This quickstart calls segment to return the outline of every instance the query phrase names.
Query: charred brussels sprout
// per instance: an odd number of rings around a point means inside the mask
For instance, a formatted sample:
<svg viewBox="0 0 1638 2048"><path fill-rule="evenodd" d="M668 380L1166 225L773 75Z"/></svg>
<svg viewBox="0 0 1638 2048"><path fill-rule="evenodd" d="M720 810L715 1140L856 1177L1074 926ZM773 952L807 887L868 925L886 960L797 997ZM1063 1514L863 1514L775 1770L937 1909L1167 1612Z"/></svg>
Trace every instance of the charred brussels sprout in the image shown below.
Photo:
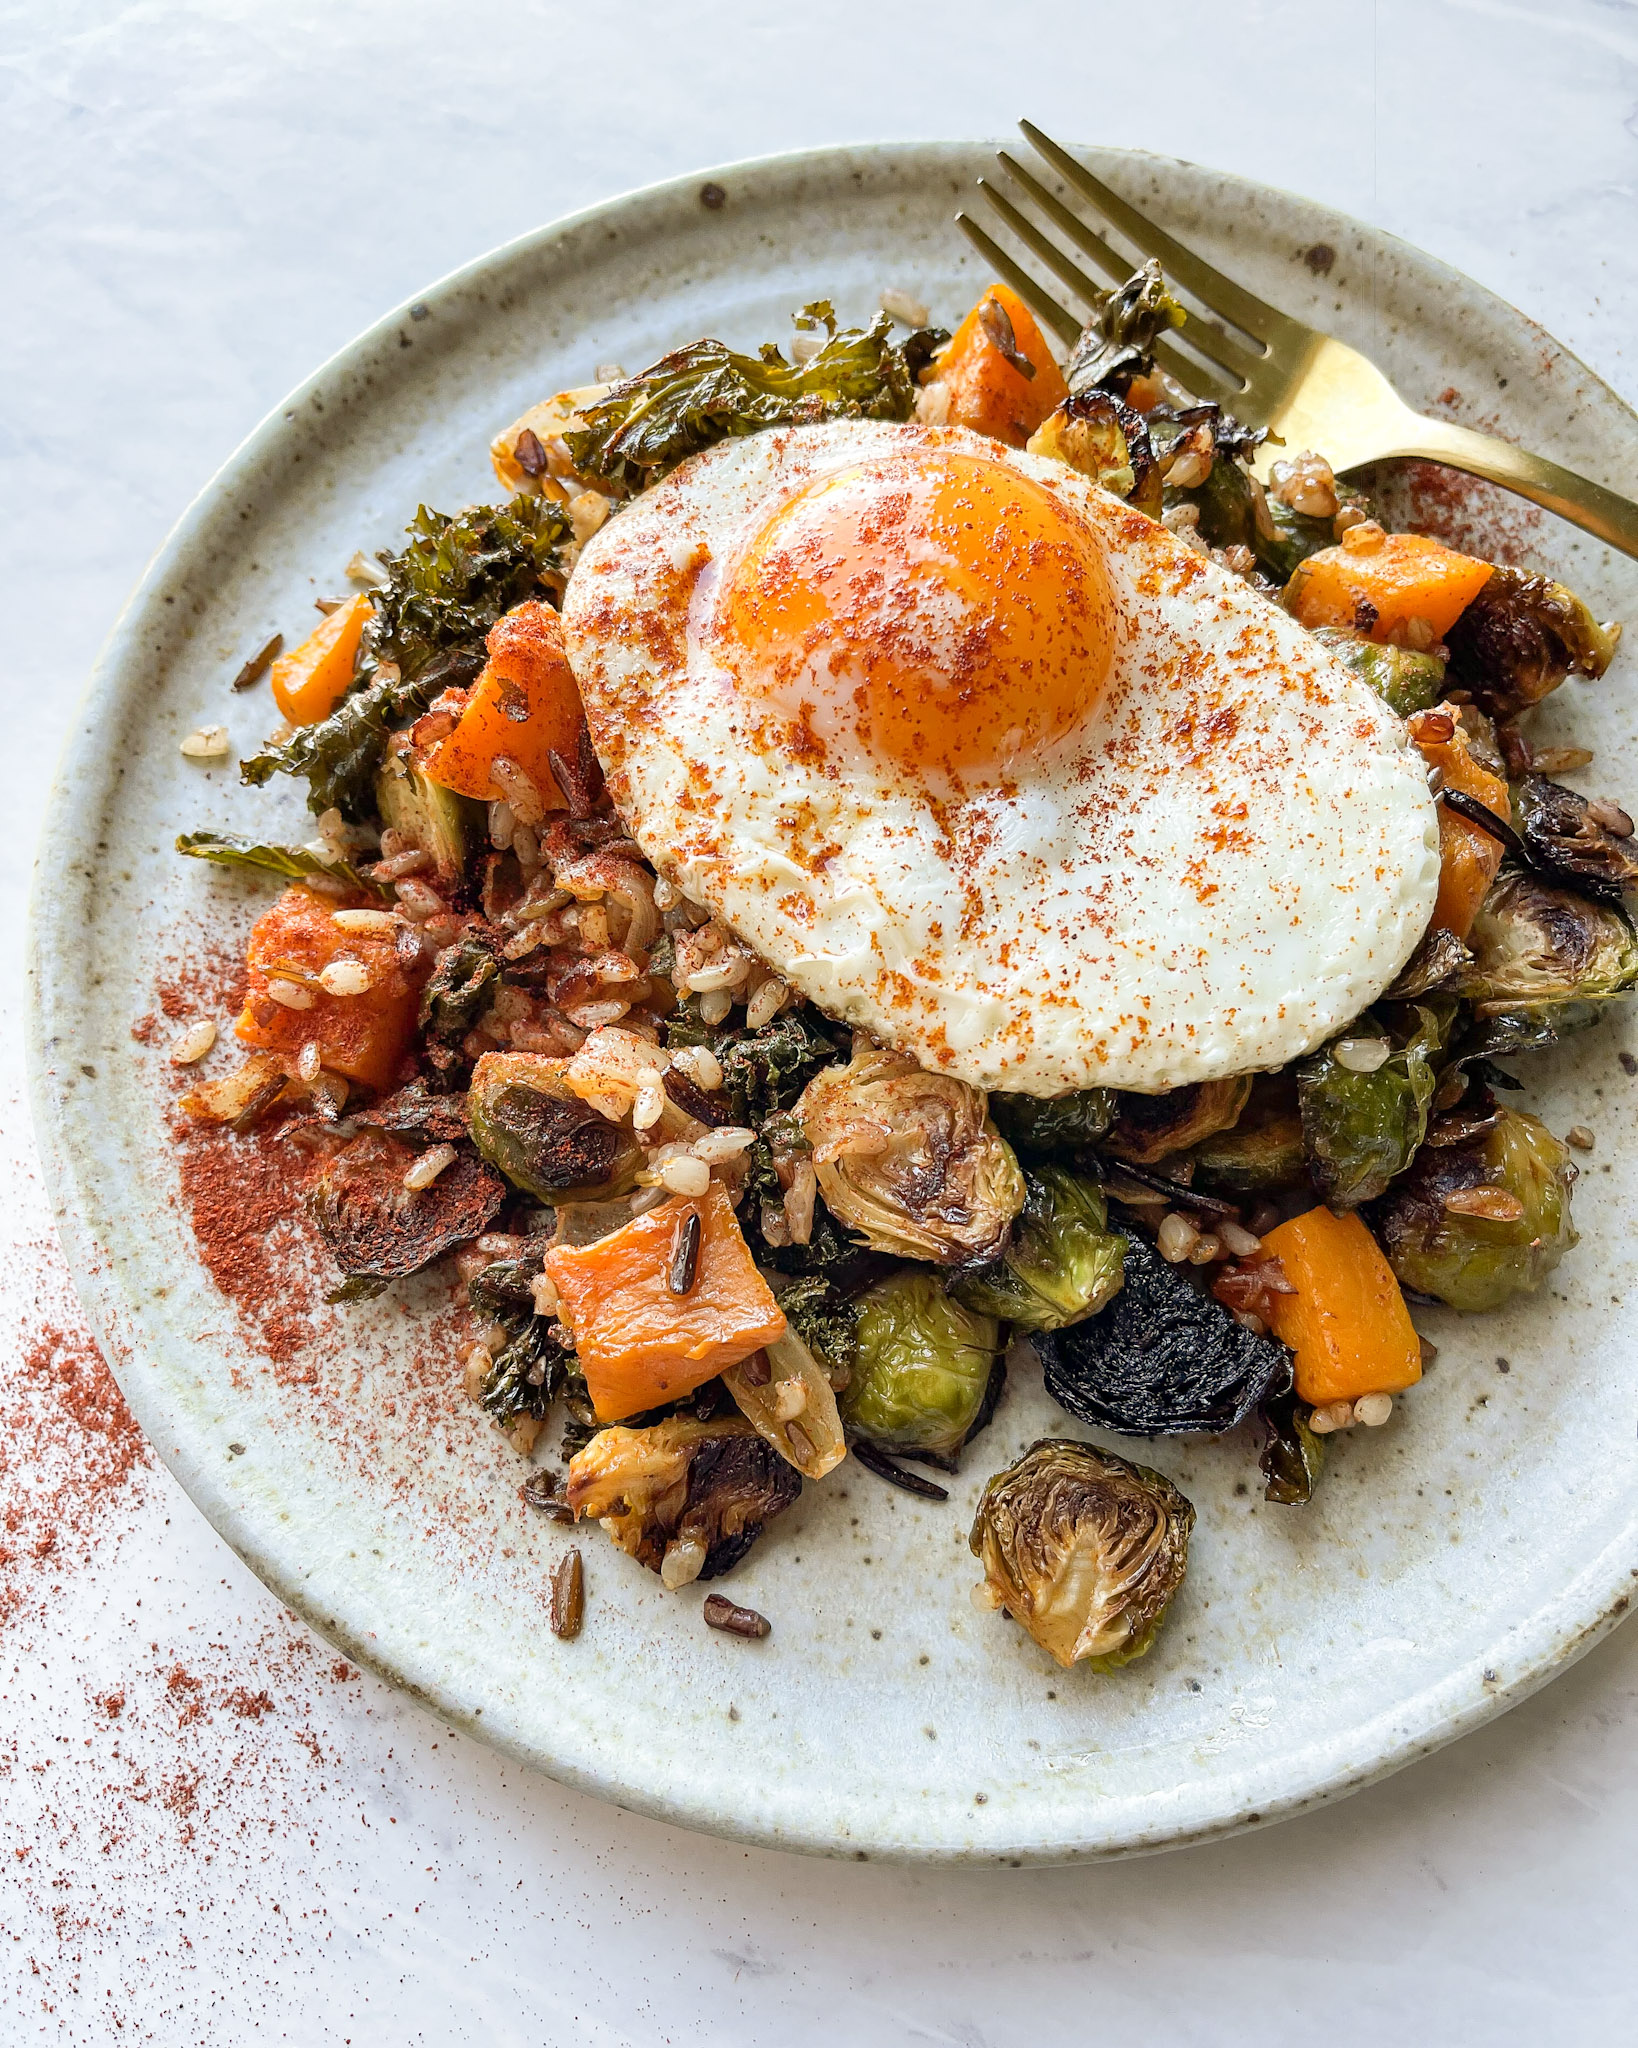
<svg viewBox="0 0 1638 2048"><path fill-rule="evenodd" d="M1168 511L1182 504L1192 505L1199 511L1198 534L1212 548L1250 547L1256 537L1256 503L1251 479L1245 468L1220 448L1214 452L1206 477L1201 483L1180 488L1167 481L1163 490L1163 507ZM1149 418L1150 435L1163 473L1175 444L1196 424L1216 426L1221 410L1213 403L1176 412L1158 411Z"/></svg>
<svg viewBox="0 0 1638 2048"><path fill-rule="evenodd" d="M599 1431L570 1461L565 1499L575 1516L601 1518L617 1546L661 1576L669 1589L722 1575L738 1563L771 1521L795 1501L803 1485L799 1472L741 1416L703 1420L674 1416L646 1427L617 1426Z"/></svg>
<svg viewBox="0 0 1638 2048"><path fill-rule="evenodd" d="M1290 1385L1291 1365L1283 1345L1243 1328L1220 1304L1193 1285L1145 1239L1133 1235L1127 1243L1123 1287L1107 1307L1086 1321L1036 1339L1049 1395L1077 1419L1124 1434L1146 1436L1225 1431L1240 1424L1262 1401Z"/></svg>
<svg viewBox="0 0 1638 2048"><path fill-rule="evenodd" d="M986 1096L957 1079L928 1073L907 1057L864 1046L846 1067L831 1067L810 1080L795 1110L813 1152L819 1190L837 1220L862 1233L869 1246L884 1253L947 1264L991 1257L998 1251L1023 1200L1023 1179L1011 1152L986 1119Z"/></svg>
<svg viewBox="0 0 1638 2048"><path fill-rule="evenodd" d="M1340 1036L1303 1061L1297 1069L1298 1096L1312 1182L1330 1207L1341 1212L1375 1198L1409 1165L1426 1132L1428 1110L1438 1079L1437 1063L1454 1016L1455 1005L1447 998L1415 1006L1408 1032L1394 1035L1369 1011ZM1383 1063L1366 1072L1345 1064L1340 1051L1374 1043L1395 1047Z"/></svg>
<svg viewBox="0 0 1638 2048"><path fill-rule="evenodd" d="M334 1257L345 1273L384 1280L414 1272L448 1251L480 1235L502 1206L506 1192L502 1179L468 1152L462 1152L428 1187L413 1191L404 1187L404 1176L419 1154L417 1149L380 1130L366 1129L323 1164L308 1192L308 1208Z"/></svg>
<svg viewBox="0 0 1638 2048"><path fill-rule="evenodd" d="M1153 344L1169 330L1184 325L1185 311L1169 291L1157 262L1151 260L1115 289L1105 294L1096 312L1088 322L1065 368L1065 380L1072 395L1098 387L1124 396L1133 378L1153 370Z"/></svg>
<svg viewBox="0 0 1638 2048"><path fill-rule="evenodd" d="M1521 870L1503 870L1485 897L1468 938L1474 959L1453 984L1458 993L1473 1003L1479 1018L1564 1004L1589 1002L1621 994L1638 983L1638 935L1623 911L1594 903L1578 892L1554 887Z"/></svg>
<svg viewBox="0 0 1638 2048"><path fill-rule="evenodd" d="M1638 887L1638 859L1631 840L1608 831L1590 815L1587 798L1538 774L1526 774L1514 797L1513 809L1519 832L1535 866L1553 879L1601 903L1620 908L1627 890Z"/></svg>
<svg viewBox="0 0 1638 2048"><path fill-rule="evenodd" d="M938 1278L927 1270L905 1269L874 1285L859 1301L853 1376L841 1397L841 1411L849 1432L884 1450L952 1464L956 1453L985 1417L992 1377L1002 1371L997 1318L968 1308L950 1296Z"/></svg>
<svg viewBox="0 0 1638 2048"><path fill-rule="evenodd" d="M433 972L423 991L419 1019L422 1032L441 1046L456 1047L494 997L499 987L501 935L481 925L470 925L453 944L442 949Z"/></svg>
<svg viewBox="0 0 1638 2048"><path fill-rule="evenodd" d="M547 1204L612 1198L630 1189L643 1155L634 1135L581 1100L563 1077L565 1062L534 1054L486 1053L474 1071L466 1105L472 1138L480 1153L519 1187Z"/></svg>
<svg viewBox="0 0 1638 2048"><path fill-rule="evenodd" d="M989 1110L1000 1131L1016 1151L1028 1157L1088 1147L1104 1137L1115 1119L1116 1098L1112 1090L1091 1088L1054 1098L997 1092L989 1097Z"/></svg>
<svg viewBox="0 0 1638 2048"><path fill-rule="evenodd" d="M1265 1403L1259 1415L1266 1434L1258 1464L1266 1480L1264 1498L1272 1504L1301 1505L1310 1502L1324 1464L1324 1439L1311 1429L1312 1408L1292 1390Z"/></svg>
<svg viewBox="0 0 1638 2048"><path fill-rule="evenodd" d="M1299 1184L1305 1176L1306 1157L1295 1083L1289 1074L1255 1077L1247 1104L1234 1126L1201 1139L1191 1154L1199 1180L1231 1193L1260 1193Z"/></svg>
<svg viewBox="0 0 1638 2048"><path fill-rule="evenodd" d="M1470 692L1476 705L1493 719L1510 718L1549 695L1571 672L1598 679L1608 668L1620 636L1619 626L1599 624L1584 603L1562 584L1514 568L1495 568L1489 580L1446 635L1451 679Z"/></svg>
<svg viewBox="0 0 1638 2048"><path fill-rule="evenodd" d="M1538 1118L1501 1108L1463 1143L1429 1144L1373 1214L1373 1227L1401 1283L1466 1312L1496 1309L1515 1294L1534 1292L1577 1240L1570 1214L1570 1191L1576 1174L1566 1149Z"/></svg>
<svg viewBox="0 0 1638 2048"><path fill-rule="evenodd" d="M1106 1151L1135 1165L1152 1165L1236 1124L1251 1094L1252 1078L1248 1075L1196 1084L1155 1096L1121 1093L1117 1095L1118 1114L1105 1143Z"/></svg>
<svg viewBox="0 0 1638 2048"><path fill-rule="evenodd" d="M1109 393L1094 388L1074 395L1048 417L1027 444L1027 452L1060 461L1150 516L1158 518L1163 505L1159 474L1143 416Z"/></svg>
<svg viewBox="0 0 1638 2048"><path fill-rule="evenodd" d="M1354 672L1399 716L1405 718L1432 707L1444 693L1446 666L1440 657L1371 641L1341 629L1320 626L1312 634Z"/></svg>
<svg viewBox="0 0 1638 2048"><path fill-rule="evenodd" d="M1162 1474L1075 1440L1048 1438L1034 1444L1015 1465L989 1480L979 1504L969 1544L982 1563L988 1595L1065 1668L1084 1661L1093 1671L1110 1672L1147 1652L1187 1571L1189 1538L1195 1518L1192 1504Z"/></svg>
<svg viewBox="0 0 1638 2048"><path fill-rule="evenodd" d="M1104 1307L1120 1287L1125 1238L1107 1227L1105 1198L1097 1184L1045 1165L1026 1175L1026 1197L1010 1242L999 1261L959 1280L952 1290L967 1307L998 1318L1023 1331L1051 1330L1076 1322Z"/></svg>

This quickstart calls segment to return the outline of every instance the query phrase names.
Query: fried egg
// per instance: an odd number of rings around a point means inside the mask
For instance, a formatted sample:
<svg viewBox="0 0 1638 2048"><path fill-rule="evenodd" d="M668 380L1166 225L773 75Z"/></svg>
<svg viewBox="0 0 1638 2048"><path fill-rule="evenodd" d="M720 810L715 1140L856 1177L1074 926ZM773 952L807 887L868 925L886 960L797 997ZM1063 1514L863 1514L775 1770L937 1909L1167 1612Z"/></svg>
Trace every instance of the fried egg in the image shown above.
<svg viewBox="0 0 1638 2048"><path fill-rule="evenodd" d="M821 1008L918 1061L980 1086L1049 1095L1096 1084L1149 1092L1287 1063L1349 1022L1390 984L1429 922L1439 877L1435 805L1399 718L1272 601L1070 468L958 429L853 421L765 432L707 449L618 513L584 548L564 597L564 642L616 807L649 860Z"/></svg>

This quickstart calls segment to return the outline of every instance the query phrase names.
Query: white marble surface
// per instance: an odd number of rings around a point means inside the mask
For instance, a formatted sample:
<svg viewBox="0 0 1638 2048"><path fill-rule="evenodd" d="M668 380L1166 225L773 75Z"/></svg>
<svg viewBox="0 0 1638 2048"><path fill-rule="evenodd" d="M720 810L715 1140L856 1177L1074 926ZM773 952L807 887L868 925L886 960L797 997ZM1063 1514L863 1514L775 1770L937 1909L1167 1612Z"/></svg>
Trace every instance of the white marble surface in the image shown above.
<svg viewBox="0 0 1638 2048"><path fill-rule="evenodd" d="M1626 1630L1488 1731L1333 1809L1227 1845L1095 1870L945 1876L804 1862L673 1833L523 1775L373 1682L346 1675L246 1574L162 1473L143 1473L22 1579L27 1597L0 1633L0 2040L556 2044L942 2043L1001 2048L1065 2032L1195 2043L1381 2041L1604 2043L1633 2036L1638 1632ZM618 188L743 155L838 140L1002 132L1020 111L1065 135L1162 149L1308 191L1426 245L1523 306L1636 400L1638 9L1627 0L1160 0L1152 7L882 1L867 10L608 4L593 12L499 0L16 0L0 9L0 276L0 572L6 597L0 913L5 919L0 1369L8 1412L40 1390L20 1363L43 1320L64 1320L19 1094L18 966L30 853L57 744L83 673L144 560L192 493L283 390L379 312L473 252ZM0 1508L23 1499L34 1475L0 1461Z"/></svg>

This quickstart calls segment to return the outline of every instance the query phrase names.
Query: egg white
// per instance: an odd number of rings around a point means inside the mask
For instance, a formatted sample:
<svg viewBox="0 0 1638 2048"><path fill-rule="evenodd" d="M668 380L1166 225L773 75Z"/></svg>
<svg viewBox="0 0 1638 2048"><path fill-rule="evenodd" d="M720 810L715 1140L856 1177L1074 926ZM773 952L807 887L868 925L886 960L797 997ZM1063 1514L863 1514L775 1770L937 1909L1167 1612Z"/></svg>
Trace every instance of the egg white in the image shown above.
<svg viewBox="0 0 1638 2048"><path fill-rule="evenodd" d="M959 430L856 421L763 433L710 448L620 512L585 547L562 606L566 647L615 803L646 856L820 1007L923 1063L981 1086L1048 1095L1097 1084L1149 1092L1288 1063L1352 1020L1390 984L1428 925L1439 871L1436 809L1400 719L1276 605L1071 469ZM768 743L767 704L746 702L711 656L706 632L720 563L780 499L824 473L893 449L923 447L1003 457L1067 502L1101 537L1121 619L1107 692L1077 732L1016 766L1010 781L952 808L862 750L797 757Z"/></svg>

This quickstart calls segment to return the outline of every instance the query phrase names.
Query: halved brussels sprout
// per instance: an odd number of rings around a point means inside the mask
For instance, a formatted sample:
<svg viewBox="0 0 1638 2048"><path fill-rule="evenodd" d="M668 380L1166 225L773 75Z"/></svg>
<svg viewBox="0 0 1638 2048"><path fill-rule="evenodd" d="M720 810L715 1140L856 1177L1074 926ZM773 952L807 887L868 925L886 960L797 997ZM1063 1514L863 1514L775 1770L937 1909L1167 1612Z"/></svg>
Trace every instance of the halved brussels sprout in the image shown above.
<svg viewBox="0 0 1638 2048"><path fill-rule="evenodd" d="M1187 1571L1189 1538L1195 1518L1193 1506L1162 1474L1075 1440L1048 1438L1036 1442L1015 1465L989 1480L978 1506L969 1544L982 1563L988 1595L1065 1668L1084 1661L1093 1671L1110 1672L1147 1652Z"/></svg>
<svg viewBox="0 0 1638 2048"><path fill-rule="evenodd" d="M989 1111L1000 1132L1020 1154L1031 1156L1088 1147L1102 1139L1113 1123L1117 1104L1113 1090L1090 1088L1055 1097L1039 1097L998 1091L989 1097Z"/></svg>
<svg viewBox="0 0 1638 2048"><path fill-rule="evenodd" d="M565 1499L576 1517L598 1516L617 1546L660 1575L670 1589L724 1574L744 1556L769 1522L793 1503L802 1488L801 1474L740 1415L704 1420L673 1416L646 1427L615 1426L601 1430L570 1461Z"/></svg>
<svg viewBox="0 0 1638 2048"><path fill-rule="evenodd" d="M828 1068L809 1081L795 1110L814 1155L819 1190L831 1212L878 1251L947 1265L995 1256L1024 1199L1023 1179L1012 1153L987 1120L985 1094L954 1078L927 1073L909 1058L861 1044L848 1066Z"/></svg>
<svg viewBox="0 0 1638 2048"><path fill-rule="evenodd" d="M1124 1285L1107 1307L1084 1322L1035 1338L1049 1396L1079 1420L1123 1434L1147 1436L1226 1431L1242 1422L1262 1401L1291 1384L1291 1359L1281 1344L1246 1330L1219 1304L1165 1260L1148 1240L1133 1234L1126 1248Z"/></svg>
<svg viewBox="0 0 1638 2048"><path fill-rule="evenodd" d="M1074 1323L1104 1307L1121 1286L1125 1237L1108 1229L1105 1199L1098 1184L1056 1168L1041 1166L1026 1174L1026 1198L1003 1258L955 1282L952 1291L968 1307L996 1317L1022 1331L1050 1330Z"/></svg>
<svg viewBox="0 0 1638 2048"><path fill-rule="evenodd" d="M839 1400L847 1430L882 1449L948 1464L985 1417L992 1380L1002 1369L999 1320L952 1299L935 1273L908 1267L875 1284L858 1303L857 1346L850 1381Z"/></svg>
<svg viewBox="0 0 1638 2048"><path fill-rule="evenodd" d="M1562 584L1515 568L1495 568L1488 582L1446 635L1451 679L1470 692L1476 705L1492 718L1508 718L1545 698L1572 672L1596 679L1607 671L1620 636L1620 626L1599 624L1583 601Z"/></svg>
<svg viewBox="0 0 1638 2048"><path fill-rule="evenodd" d="M1263 1192L1300 1184L1306 1171L1306 1157L1294 1076L1286 1073L1254 1077L1248 1102L1234 1125L1200 1140L1191 1153L1198 1181L1233 1194Z"/></svg>
<svg viewBox="0 0 1638 2048"><path fill-rule="evenodd" d="M1103 1148L1114 1156L1137 1165L1152 1165L1236 1124L1251 1094L1252 1076L1246 1075L1186 1086L1160 1095L1117 1094L1117 1117Z"/></svg>
<svg viewBox="0 0 1638 2048"><path fill-rule="evenodd" d="M306 1194L310 1213L338 1264L345 1273L384 1280L414 1272L451 1249L480 1235L502 1206L507 1192L501 1178L468 1152L461 1152L427 1187L413 1191L404 1187L404 1177L419 1151L381 1130L365 1129L325 1162Z"/></svg>
<svg viewBox="0 0 1638 2048"><path fill-rule="evenodd" d="M1046 419L1027 444L1027 453L1060 461L1156 519L1163 507L1160 479L1143 416L1109 393L1091 388L1072 396Z"/></svg>
<svg viewBox="0 0 1638 2048"><path fill-rule="evenodd" d="M1203 483L1183 488L1165 485L1162 504L1166 511L1182 504L1194 505L1199 513L1198 533L1208 546L1221 549L1239 546L1251 548L1256 538L1255 496L1250 476L1241 464L1219 450ZM1187 429L1188 415L1176 421L1160 417L1151 421L1151 437L1159 460Z"/></svg>
<svg viewBox="0 0 1638 2048"><path fill-rule="evenodd" d="M1601 903L1620 908L1627 890L1638 887L1638 860L1633 840L1612 834L1590 816L1587 798L1536 773L1526 775L1514 795L1514 814L1520 834L1535 866L1557 881Z"/></svg>
<svg viewBox="0 0 1638 2048"><path fill-rule="evenodd" d="M1342 629L1323 627L1312 629L1313 635L1370 686L1402 719L1432 707L1443 695L1447 665L1440 657L1374 642Z"/></svg>
<svg viewBox="0 0 1638 2048"><path fill-rule="evenodd" d="M642 1150L633 1134L582 1101L562 1075L568 1062L534 1054L487 1053L475 1068L467 1101L470 1131L479 1152L519 1187L546 1204L608 1199L628 1191L643 1160Z"/></svg>
<svg viewBox="0 0 1638 2048"><path fill-rule="evenodd" d="M1495 1013L1614 996L1638 985L1638 933L1622 910L1591 902L1582 894L1550 885L1521 870L1504 869L1487 893L1467 940L1475 958L1454 983L1457 992L1472 1002L1480 1019Z"/></svg>
<svg viewBox="0 0 1638 2048"><path fill-rule="evenodd" d="M1297 1067L1298 1096L1310 1178L1332 1210L1352 1209L1380 1195L1392 1179L1408 1167L1426 1133L1428 1109L1437 1084L1439 1058L1453 1022L1456 1005L1448 997L1413 1006L1408 1029L1390 1034L1386 1023L1370 1011ZM1338 1058L1338 1046L1371 1039L1385 1040L1396 1047L1384 1063L1368 1073L1351 1069Z"/></svg>
<svg viewBox="0 0 1638 2048"><path fill-rule="evenodd" d="M1252 543L1259 565L1270 578L1283 587L1303 561L1312 555L1337 544L1335 516L1316 517L1300 513L1271 493L1264 499L1272 534L1259 529ZM1339 477L1334 483L1339 509L1350 506L1367 518L1376 519L1378 512L1367 494Z"/></svg>
<svg viewBox="0 0 1638 2048"><path fill-rule="evenodd" d="M1464 1143L1425 1145L1414 1166L1373 1211L1373 1228L1402 1284L1468 1312L1495 1309L1517 1294L1534 1292L1578 1239L1571 1220L1570 1191L1577 1173L1564 1146L1536 1117L1501 1108ZM1482 1191L1491 1191L1502 1199L1487 1204Z"/></svg>
<svg viewBox="0 0 1638 2048"><path fill-rule="evenodd" d="M1468 947L1449 930L1441 927L1428 930L1403 968L1385 993L1383 1000L1390 1002L1407 1001L1434 991L1452 989L1461 972L1471 963L1473 957Z"/></svg>

